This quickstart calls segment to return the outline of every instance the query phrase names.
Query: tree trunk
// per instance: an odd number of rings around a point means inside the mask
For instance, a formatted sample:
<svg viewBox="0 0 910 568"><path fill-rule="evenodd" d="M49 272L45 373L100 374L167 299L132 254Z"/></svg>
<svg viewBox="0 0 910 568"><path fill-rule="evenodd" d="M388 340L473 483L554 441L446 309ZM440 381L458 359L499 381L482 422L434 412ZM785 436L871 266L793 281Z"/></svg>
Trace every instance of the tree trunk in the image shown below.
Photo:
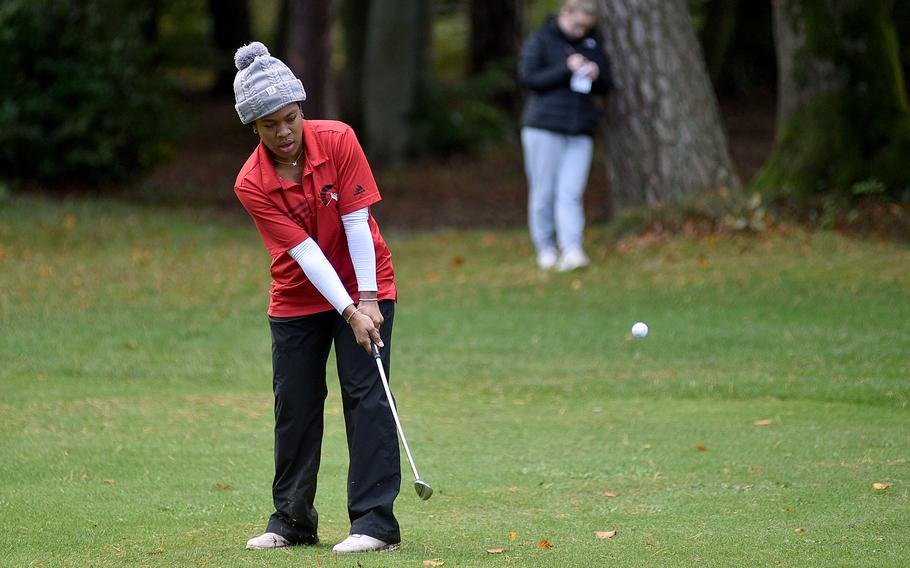
<svg viewBox="0 0 910 568"><path fill-rule="evenodd" d="M504 60L511 61L513 66L526 32L526 0L472 0L470 4L470 66L469 71L471 75L481 75L491 64L495 64Z"/></svg>
<svg viewBox="0 0 910 568"><path fill-rule="evenodd" d="M739 180L734 172L720 118L717 102L693 28L685 0L601 0L604 17L603 29L607 52L610 56L616 88L608 97L606 134L609 181L614 198L622 205L658 204L677 201L704 189L722 187L739 188Z"/></svg>
<svg viewBox="0 0 910 568"><path fill-rule="evenodd" d="M520 105L520 87L517 81L517 59L526 31L526 0L472 0L470 4L470 58L469 73L473 78L491 70L501 73L507 77L512 86L495 95L494 102L498 107L516 115Z"/></svg>
<svg viewBox="0 0 910 568"><path fill-rule="evenodd" d="M273 31L274 35L270 49L273 54L280 58L286 59L288 51L288 41L289 27L288 22L290 11L290 5L293 0L279 0L278 14Z"/></svg>
<svg viewBox="0 0 910 568"><path fill-rule="evenodd" d="M758 90L764 92L773 91L776 81L776 61L773 34L773 10L770 1L718 0L701 0L701 14L704 19L703 26L699 32L700 42L703 48L709 74L716 93L734 95L750 94Z"/></svg>
<svg viewBox="0 0 910 568"><path fill-rule="evenodd" d="M731 45L734 41L737 24L737 18L741 0L716 0L706 4L705 25L702 37L702 43L709 76L713 84L717 85L720 81L725 62Z"/></svg>
<svg viewBox="0 0 910 568"><path fill-rule="evenodd" d="M835 67L831 61L813 57L804 57L799 63L796 58L807 48L805 31L798 28L799 9L798 2L782 2L774 0L774 34L778 65L778 86L777 131L781 132L788 118L805 106L810 100L827 93L832 93L841 88L846 78Z"/></svg>
<svg viewBox="0 0 910 568"><path fill-rule="evenodd" d="M335 83L331 60L332 48L332 38L331 33L334 16L334 2L330 0L289 0L286 37L287 47L287 64L304 85L307 95L303 108L307 117L321 119L337 117L337 105L335 97Z"/></svg>
<svg viewBox="0 0 910 568"><path fill-rule="evenodd" d="M902 70L905 80L910 74L910 2L898 2L895 8L894 20L897 27L897 32L900 43L899 49L902 66Z"/></svg>
<svg viewBox="0 0 910 568"><path fill-rule="evenodd" d="M401 162L408 152L412 136L412 123L426 75L429 28L429 8L424 0L372 0L370 8L364 76L362 80L367 146L371 161L390 164Z"/></svg>
<svg viewBox="0 0 910 568"><path fill-rule="evenodd" d="M218 95L231 96L233 80L237 71L233 63L233 55L239 47L251 41L251 23L247 0L209 0L209 12L212 19L213 29L213 39L218 55L219 66L213 92Z"/></svg>
<svg viewBox="0 0 910 568"><path fill-rule="evenodd" d="M803 195L828 191L850 192L857 183L872 180L895 193L910 184L910 170L905 166L910 150L910 118L894 17L894 3L889 0L775 0L775 34L779 63L778 135L775 149L753 184L759 190Z"/></svg>
<svg viewBox="0 0 910 568"><path fill-rule="evenodd" d="M143 38L149 45L156 45L160 37L159 19L161 12L161 0L147 0L146 5L147 7L143 19L141 27Z"/></svg>
<svg viewBox="0 0 910 568"><path fill-rule="evenodd" d="M339 91L340 95L340 102L345 120L359 132L364 128L363 111L363 83L368 33L369 27L370 0L341 0L340 15L342 27L345 63L342 77L343 83Z"/></svg>

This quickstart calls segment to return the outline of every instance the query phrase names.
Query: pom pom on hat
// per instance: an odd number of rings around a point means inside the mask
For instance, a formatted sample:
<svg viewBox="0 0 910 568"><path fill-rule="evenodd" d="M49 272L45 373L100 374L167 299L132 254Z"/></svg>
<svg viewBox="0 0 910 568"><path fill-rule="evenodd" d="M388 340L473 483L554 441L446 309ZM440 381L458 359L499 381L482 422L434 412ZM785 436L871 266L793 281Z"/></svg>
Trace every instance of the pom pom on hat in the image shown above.
<svg viewBox="0 0 910 568"><path fill-rule="evenodd" d="M249 44L241 47L235 52L234 61L238 70L242 70L248 67L257 57L264 56L268 56L269 52L266 46L260 42L253 42Z"/></svg>

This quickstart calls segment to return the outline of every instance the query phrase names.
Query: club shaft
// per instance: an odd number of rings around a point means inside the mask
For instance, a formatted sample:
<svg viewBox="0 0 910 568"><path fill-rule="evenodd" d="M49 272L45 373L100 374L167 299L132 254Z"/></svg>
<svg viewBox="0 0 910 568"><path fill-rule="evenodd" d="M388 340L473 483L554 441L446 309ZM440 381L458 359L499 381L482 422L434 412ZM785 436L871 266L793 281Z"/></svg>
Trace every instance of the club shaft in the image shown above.
<svg viewBox="0 0 910 568"><path fill-rule="evenodd" d="M375 358L383 387L385 391L396 426L400 438L406 452L407 457L415 478L419 480L420 478L416 467L398 415L395 403L387 380L382 362L377 355Z"/></svg>

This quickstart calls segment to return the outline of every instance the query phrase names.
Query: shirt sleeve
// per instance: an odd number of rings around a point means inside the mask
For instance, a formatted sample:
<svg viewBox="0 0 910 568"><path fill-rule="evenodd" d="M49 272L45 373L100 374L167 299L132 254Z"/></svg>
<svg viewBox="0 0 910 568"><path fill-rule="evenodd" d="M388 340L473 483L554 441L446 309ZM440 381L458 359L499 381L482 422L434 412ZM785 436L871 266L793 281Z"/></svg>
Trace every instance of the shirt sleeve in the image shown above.
<svg viewBox="0 0 910 568"><path fill-rule="evenodd" d="M365 155L352 128L347 128L338 138L333 156L336 164L338 204L340 215L344 216L352 212L374 204L381 200L377 185Z"/></svg>
<svg viewBox="0 0 910 568"><path fill-rule="evenodd" d="M235 192L244 207L255 223L262 239L271 256L275 257L289 250L309 238L307 232L284 213L260 190L242 185L235 187Z"/></svg>
<svg viewBox="0 0 910 568"><path fill-rule="evenodd" d="M339 314L343 313L344 309L353 302L336 272L318 245L311 237L289 250L288 254L297 261L304 273L317 290L330 302Z"/></svg>
<svg viewBox="0 0 910 568"><path fill-rule="evenodd" d="M348 242L348 246L358 284L358 290L361 292L378 290L376 275L376 262L375 247L368 222L369 212L367 207L342 216L342 221Z"/></svg>

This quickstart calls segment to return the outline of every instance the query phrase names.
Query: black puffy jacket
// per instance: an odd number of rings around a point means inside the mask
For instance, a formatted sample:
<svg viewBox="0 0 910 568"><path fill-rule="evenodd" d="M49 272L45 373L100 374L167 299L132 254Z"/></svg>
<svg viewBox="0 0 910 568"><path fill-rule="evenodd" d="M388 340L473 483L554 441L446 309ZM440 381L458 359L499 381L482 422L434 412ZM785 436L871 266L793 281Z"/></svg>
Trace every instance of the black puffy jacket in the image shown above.
<svg viewBox="0 0 910 568"><path fill-rule="evenodd" d="M609 62L596 29L577 41L570 41L559 28L555 17L551 16L542 28L530 36L523 49L519 63L519 81L528 91L522 117L522 125L567 134L594 134L600 110L599 96L608 92L612 86ZM576 52L598 64L600 71L598 79L593 83L591 93L577 93L570 89L571 72L566 65L567 57Z"/></svg>

